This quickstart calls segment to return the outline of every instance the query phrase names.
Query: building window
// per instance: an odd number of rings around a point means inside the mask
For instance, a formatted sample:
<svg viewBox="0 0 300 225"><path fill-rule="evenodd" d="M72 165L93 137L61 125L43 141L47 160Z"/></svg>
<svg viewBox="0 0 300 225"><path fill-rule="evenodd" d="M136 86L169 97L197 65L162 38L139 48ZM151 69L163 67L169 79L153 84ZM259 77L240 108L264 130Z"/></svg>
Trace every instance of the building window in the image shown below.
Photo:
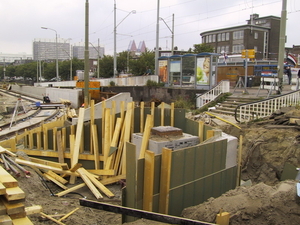
<svg viewBox="0 0 300 225"><path fill-rule="evenodd" d="M208 38L208 43L211 43L212 41L212 35L209 35Z"/></svg>
<svg viewBox="0 0 300 225"><path fill-rule="evenodd" d="M258 33L256 31L254 34L254 39L258 39Z"/></svg>
<svg viewBox="0 0 300 225"><path fill-rule="evenodd" d="M221 40L221 34L218 34L218 42L222 41Z"/></svg>
<svg viewBox="0 0 300 225"><path fill-rule="evenodd" d="M225 41L225 33L222 33L222 41Z"/></svg>
<svg viewBox="0 0 300 225"><path fill-rule="evenodd" d="M257 46L254 46L254 49L256 53L257 51Z"/></svg>
<svg viewBox="0 0 300 225"><path fill-rule="evenodd" d="M216 35L214 35L216 34L212 35L212 42L216 42Z"/></svg>
<svg viewBox="0 0 300 225"><path fill-rule="evenodd" d="M217 48L217 53L220 53L221 51L221 47L219 45Z"/></svg>
<svg viewBox="0 0 300 225"><path fill-rule="evenodd" d="M203 36L202 38L202 42L205 43L206 43L205 38L207 36Z"/></svg>
<svg viewBox="0 0 300 225"><path fill-rule="evenodd" d="M244 32L242 29L241 31L237 31L233 32L233 40L237 40L245 38L244 37Z"/></svg>
<svg viewBox="0 0 300 225"><path fill-rule="evenodd" d="M232 52L235 53L241 53L244 48L244 46L242 45L233 45L232 48Z"/></svg>
<svg viewBox="0 0 300 225"><path fill-rule="evenodd" d="M225 46L225 52L228 53L229 53L229 46Z"/></svg>
<svg viewBox="0 0 300 225"><path fill-rule="evenodd" d="M227 31L226 36L226 41L229 41L229 33Z"/></svg>

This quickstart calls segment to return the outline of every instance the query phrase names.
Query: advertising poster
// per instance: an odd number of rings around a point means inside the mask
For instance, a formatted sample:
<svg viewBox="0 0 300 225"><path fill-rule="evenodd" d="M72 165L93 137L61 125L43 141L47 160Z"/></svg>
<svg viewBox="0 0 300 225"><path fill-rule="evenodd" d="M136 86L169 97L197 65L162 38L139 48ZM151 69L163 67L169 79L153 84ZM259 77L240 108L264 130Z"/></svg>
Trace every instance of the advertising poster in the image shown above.
<svg viewBox="0 0 300 225"><path fill-rule="evenodd" d="M168 73L167 66L167 62L169 61L165 60L159 60L159 77L160 81L166 83L167 81Z"/></svg>
<svg viewBox="0 0 300 225"><path fill-rule="evenodd" d="M202 58L197 58L197 85L209 85L210 69L210 57L200 57Z"/></svg>

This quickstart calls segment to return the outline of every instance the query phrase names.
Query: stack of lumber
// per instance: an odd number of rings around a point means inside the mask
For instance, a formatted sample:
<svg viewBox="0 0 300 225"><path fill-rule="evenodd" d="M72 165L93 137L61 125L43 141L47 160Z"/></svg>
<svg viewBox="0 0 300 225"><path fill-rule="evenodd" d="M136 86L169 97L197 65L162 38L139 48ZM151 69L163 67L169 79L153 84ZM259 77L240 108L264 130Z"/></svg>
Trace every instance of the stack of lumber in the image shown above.
<svg viewBox="0 0 300 225"><path fill-rule="evenodd" d="M22 189L18 187L18 183L16 179L9 174L4 168L0 166L0 225L8 225L12 224L17 225L28 225L33 224L27 216L25 205L24 206L25 200L25 194Z"/></svg>

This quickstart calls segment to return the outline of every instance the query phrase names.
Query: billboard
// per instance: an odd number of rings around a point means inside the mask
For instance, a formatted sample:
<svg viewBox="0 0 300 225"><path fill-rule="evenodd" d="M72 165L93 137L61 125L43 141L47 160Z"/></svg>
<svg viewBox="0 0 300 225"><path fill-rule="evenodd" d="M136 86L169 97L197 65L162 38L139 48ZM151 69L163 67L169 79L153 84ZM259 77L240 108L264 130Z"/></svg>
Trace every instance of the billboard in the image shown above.
<svg viewBox="0 0 300 225"><path fill-rule="evenodd" d="M210 57L201 57L197 58L197 69L196 74L197 72L197 84L202 85L209 85L210 83L209 79L210 75Z"/></svg>

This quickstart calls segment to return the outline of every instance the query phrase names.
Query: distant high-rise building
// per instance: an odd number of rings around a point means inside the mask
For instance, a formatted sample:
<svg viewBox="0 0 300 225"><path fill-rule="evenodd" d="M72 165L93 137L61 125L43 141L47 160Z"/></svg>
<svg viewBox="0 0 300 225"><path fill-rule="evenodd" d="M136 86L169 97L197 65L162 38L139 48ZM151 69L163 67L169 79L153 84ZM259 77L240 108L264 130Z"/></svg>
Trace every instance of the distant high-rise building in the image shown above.
<svg viewBox="0 0 300 225"><path fill-rule="evenodd" d="M99 57L102 58L104 55L104 47L93 46L91 47L90 45L89 50L89 59L97 59L99 53ZM79 45L75 45L72 47L73 51L73 57L80 59L84 59L84 56L85 46Z"/></svg>
<svg viewBox="0 0 300 225"><path fill-rule="evenodd" d="M66 60L70 59L71 54L70 53L70 44L68 39L63 39L59 38L57 42L57 47L56 44L56 40L54 39L47 40L43 39L35 39L33 42L33 59L36 60L54 60L58 57L58 60ZM56 47L57 49L57 57L56 54Z"/></svg>

